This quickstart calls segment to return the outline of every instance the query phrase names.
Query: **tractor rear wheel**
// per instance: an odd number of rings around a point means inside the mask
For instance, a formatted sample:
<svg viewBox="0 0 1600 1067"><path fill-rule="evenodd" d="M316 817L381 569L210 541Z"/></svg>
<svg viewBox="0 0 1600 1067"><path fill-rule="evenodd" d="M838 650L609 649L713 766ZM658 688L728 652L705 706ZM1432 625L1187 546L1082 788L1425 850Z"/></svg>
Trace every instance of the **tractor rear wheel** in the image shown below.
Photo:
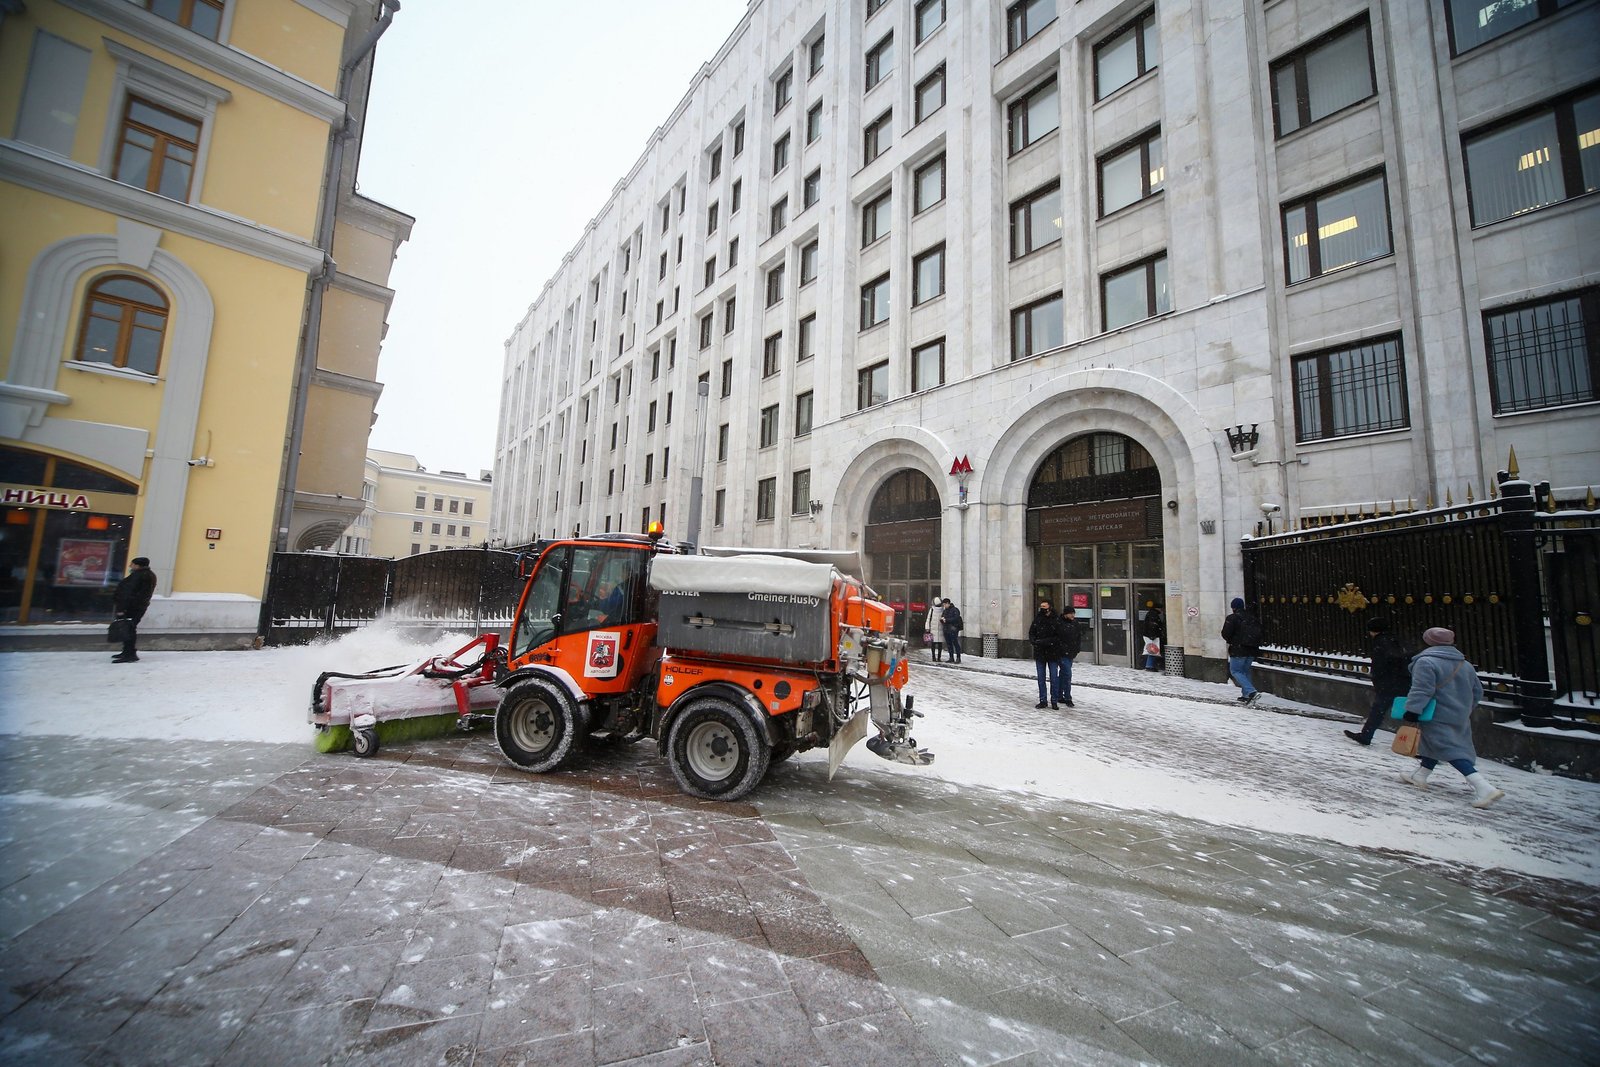
<svg viewBox="0 0 1600 1067"><path fill-rule="evenodd" d="M570 699L557 685L543 679L532 679L514 686L501 700L494 718L496 742L506 758L520 768L537 773L555 770L567 761L573 753L583 729L581 716Z"/></svg>
<svg viewBox="0 0 1600 1067"><path fill-rule="evenodd" d="M667 739L667 759L673 775L683 792L707 799L736 800L745 796L761 781L769 765L770 747L757 725L745 711L726 699L707 697L696 700L673 720Z"/></svg>

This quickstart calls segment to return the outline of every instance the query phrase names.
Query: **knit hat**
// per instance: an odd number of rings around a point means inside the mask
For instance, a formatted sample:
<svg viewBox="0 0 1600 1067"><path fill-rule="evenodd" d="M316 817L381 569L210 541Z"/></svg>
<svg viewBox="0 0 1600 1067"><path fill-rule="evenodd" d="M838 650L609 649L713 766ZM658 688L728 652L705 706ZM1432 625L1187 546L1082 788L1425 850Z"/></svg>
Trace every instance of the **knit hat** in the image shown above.
<svg viewBox="0 0 1600 1067"><path fill-rule="evenodd" d="M1432 627L1423 632L1423 642L1428 646L1453 645L1456 636L1452 630L1441 627Z"/></svg>
<svg viewBox="0 0 1600 1067"><path fill-rule="evenodd" d="M141 556L132 559L131 563L135 565L147 567L150 563L149 558Z"/></svg>
<svg viewBox="0 0 1600 1067"><path fill-rule="evenodd" d="M1368 632L1373 633L1378 633L1387 632L1390 628L1390 623L1387 617L1377 616L1370 619L1367 625Z"/></svg>
<svg viewBox="0 0 1600 1067"><path fill-rule="evenodd" d="M1231 602L1231 610L1238 611L1244 609L1245 603L1243 599L1236 596Z"/></svg>

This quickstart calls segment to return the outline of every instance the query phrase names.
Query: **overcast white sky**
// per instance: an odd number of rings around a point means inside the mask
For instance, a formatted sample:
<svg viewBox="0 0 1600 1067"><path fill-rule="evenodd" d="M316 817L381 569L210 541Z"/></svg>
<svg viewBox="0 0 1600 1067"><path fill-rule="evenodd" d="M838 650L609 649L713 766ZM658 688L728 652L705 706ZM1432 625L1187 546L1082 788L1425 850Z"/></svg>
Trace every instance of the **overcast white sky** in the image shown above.
<svg viewBox="0 0 1600 1067"><path fill-rule="evenodd" d="M401 248L390 285L397 290L377 375L385 385L370 446L415 454L424 467L476 472L492 467L504 341L614 187L642 153L648 137L684 95L695 72L715 54L747 9L743 0L605 0L582 4L545 0L407 0L379 46L358 182L362 193L417 217L411 240Z"/></svg>

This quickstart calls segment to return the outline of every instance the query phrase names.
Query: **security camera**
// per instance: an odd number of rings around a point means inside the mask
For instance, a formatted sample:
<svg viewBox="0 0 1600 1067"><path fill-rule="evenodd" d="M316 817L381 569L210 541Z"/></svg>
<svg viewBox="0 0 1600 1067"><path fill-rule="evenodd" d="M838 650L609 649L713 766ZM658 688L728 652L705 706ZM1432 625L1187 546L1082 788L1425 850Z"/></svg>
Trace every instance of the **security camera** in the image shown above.
<svg viewBox="0 0 1600 1067"><path fill-rule="evenodd" d="M1266 515L1271 515L1282 511L1281 505L1274 503L1269 503L1265 502L1260 505L1260 510Z"/></svg>
<svg viewBox="0 0 1600 1067"><path fill-rule="evenodd" d="M1178 510L1179 505L1176 499L1171 499L1167 501L1166 506L1168 510L1174 511Z"/></svg>

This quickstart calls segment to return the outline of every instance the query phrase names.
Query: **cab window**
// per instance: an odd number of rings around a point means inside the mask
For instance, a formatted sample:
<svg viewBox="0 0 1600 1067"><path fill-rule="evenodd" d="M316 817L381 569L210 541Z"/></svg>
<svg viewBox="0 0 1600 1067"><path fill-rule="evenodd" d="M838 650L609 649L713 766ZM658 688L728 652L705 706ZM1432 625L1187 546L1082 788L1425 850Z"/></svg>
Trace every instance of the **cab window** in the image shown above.
<svg viewBox="0 0 1600 1067"><path fill-rule="evenodd" d="M560 628L563 633L614 627L642 621L645 617L644 593L645 589L644 573L650 554L644 551L602 547L573 549L571 573L562 607Z"/></svg>
<svg viewBox="0 0 1600 1067"><path fill-rule="evenodd" d="M570 560L571 546L562 546L552 549L541 559L519 616L513 648L513 656L520 656L552 639L556 633L556 615L564 579Z"/></svg>

